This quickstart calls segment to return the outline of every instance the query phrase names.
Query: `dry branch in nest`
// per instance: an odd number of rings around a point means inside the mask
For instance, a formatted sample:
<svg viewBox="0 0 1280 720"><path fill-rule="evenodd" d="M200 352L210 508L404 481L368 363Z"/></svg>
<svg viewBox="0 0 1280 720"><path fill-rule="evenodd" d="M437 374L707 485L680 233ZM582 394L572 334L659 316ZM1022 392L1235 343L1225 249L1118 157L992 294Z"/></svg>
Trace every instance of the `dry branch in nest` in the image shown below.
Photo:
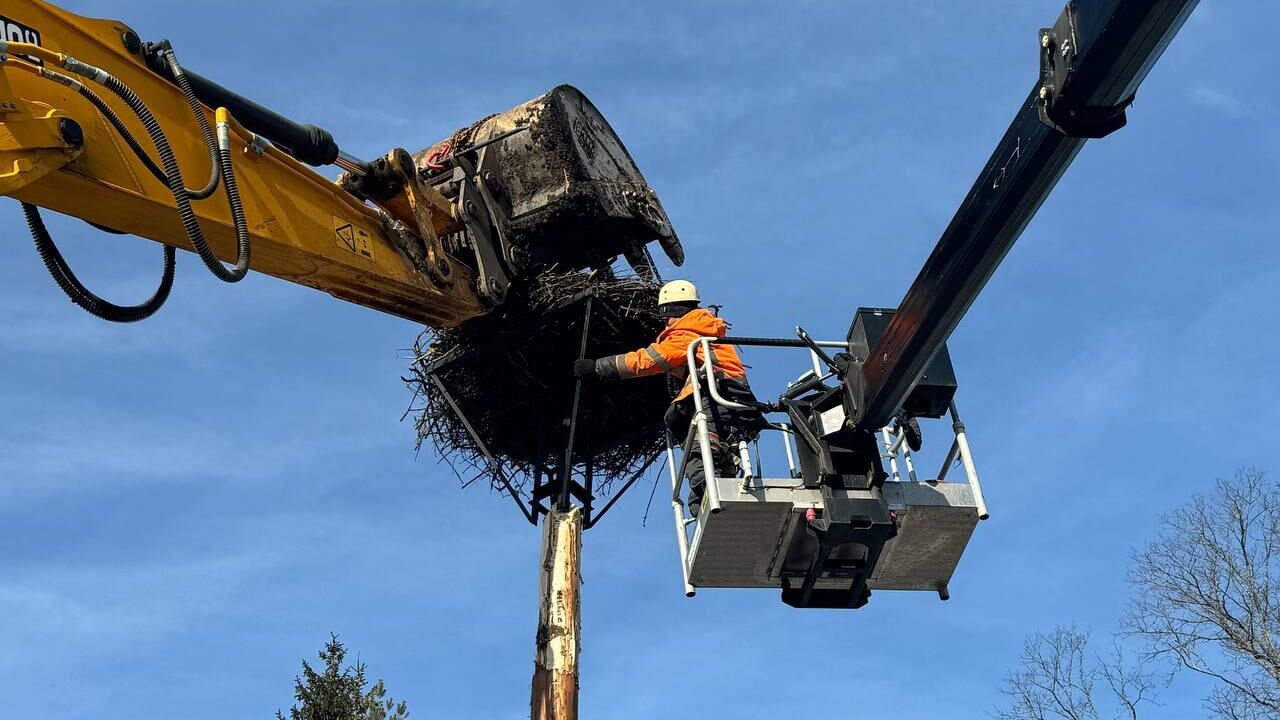
<svg viewBox="0 0 1280 720"><path fill-rule="evenodd" d="M652 342L663 325L656 312L656 285L638 277L591 278L585 273L545 273L530 286L516 291L500 309L455 328L427 331L417 340L410 384L420 401L415 407L419 446L427 440L459 474L487 478L493 487L502 487L504 472L518 491L527 491L536 473L553 473L562 465L575 384L571 365L579 356L588 297L591 307L586 357L595 358L633 350ZM574 465L590 466L597 497L607 494L613 481L640 473L662 450L662 416L672 396L667 380L660 376L616 382L585 381L574 445Z"/></svg>

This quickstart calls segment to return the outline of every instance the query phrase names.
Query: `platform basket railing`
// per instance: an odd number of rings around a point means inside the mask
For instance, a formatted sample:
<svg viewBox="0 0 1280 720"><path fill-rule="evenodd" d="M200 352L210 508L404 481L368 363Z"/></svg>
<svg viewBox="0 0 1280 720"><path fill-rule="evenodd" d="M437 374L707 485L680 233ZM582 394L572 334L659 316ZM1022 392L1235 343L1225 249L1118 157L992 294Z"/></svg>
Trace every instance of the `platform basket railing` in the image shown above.
<svg viewBox="0 0 1280 720"><path fill-rule="evenodd" d="M748 410L756 408L724 398L720 393L711 363L699 363L698 357L711 357L712 345L725 343L717 338L702 338L689 345L686 358L695 412L685 437L678 447L668 433L666 450L668 471L672 488L671 502L685 595L694 598L697 588L691 583L692 549L697 547L702 527L699 517L689 515L682 494L687 467L692 451L701 454L704 475L704 494L701 513L718 514L723 508L719 479L712 452L706 403L707 399L727 409ZM738 492L741 496L763 489L800 489L804 486L797 460L794 429L787 422L770 422L752 439L738 441L736 449L739 461ZM940 468L934 476L921 481L915 468L915 456L906 441L905 428L881 428L879 435L883 448L880 456L889 463L889 482L946 482L949 473L957 464L961 466L975 502L979 520L986 520L989 516L965 427L953 400L948 410L954 437ZM771 478L756 474L761 462L751 463L751 449L755 449L757 459L761 458L761 440L769 434L781 438L788 473L786 478ZM762 339L749 344L756 346L808 350L813 376L825 381L834 375L824 369L818 353L789 339ZM847 350L847 343L840 341L815 341L817 347ZM707 393L704 399L701 386L705 381ZM797 382L811 376L807 372ZM733 344L748 344L737 339Z"/></svg>

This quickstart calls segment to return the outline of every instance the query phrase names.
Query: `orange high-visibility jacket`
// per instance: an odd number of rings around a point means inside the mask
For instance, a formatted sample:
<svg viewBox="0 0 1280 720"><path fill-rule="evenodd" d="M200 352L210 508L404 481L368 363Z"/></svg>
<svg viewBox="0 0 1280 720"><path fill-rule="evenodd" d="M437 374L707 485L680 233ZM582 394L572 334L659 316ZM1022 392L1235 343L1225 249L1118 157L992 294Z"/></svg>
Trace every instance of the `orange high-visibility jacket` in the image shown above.
<svg viewBox="0 0 1280 720"><path fill-rule="evenodd" d="M667 373L687 381L673 402L678 402L692 395L692 384L687 377L688 373L687 351L690 345L702 337L720 338L726 336L727 322L705 309L697 308L685 314L671 326L662 331L655 342L645 347L628 353L601 358L596 361L598 375L605 378L614 377L626 379ZM745 369L736 349L729 345L712 345L713 369L718 376L733 378L745 378ZM700 372L705 361L700 345L694 352ZM700 374L700 381L705 385L705 376Z"/></svg>

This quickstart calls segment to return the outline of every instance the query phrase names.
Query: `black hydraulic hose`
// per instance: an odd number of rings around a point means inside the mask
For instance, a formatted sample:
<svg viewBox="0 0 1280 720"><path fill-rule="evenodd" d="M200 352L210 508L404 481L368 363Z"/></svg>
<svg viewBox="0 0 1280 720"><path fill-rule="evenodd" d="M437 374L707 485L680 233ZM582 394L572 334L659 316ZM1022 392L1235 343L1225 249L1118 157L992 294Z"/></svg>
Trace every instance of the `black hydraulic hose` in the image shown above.
<svg viewBox="0 0 1280 720"><path fill-rule="evenodd" d="M250 258L250 239L247 223L232 164L231 145L228 138L226 142L219 144L219 157L223 186L230 208L237 241L238 259L236 270L243 276L247 270Z"/></svg>
<svg viewBox="0 0 1280 720"><path fill-rule="evenodd" d="M28 203L22 203L22 208L38 252L49 273L71 301L96 317L112 322L123 323L137 322L153 315L166 301L172 288L175 271L175 249L166 245L163 249L163 268L161 280L154 294L147 300L137 305L127 306L117 305L101 298L87 289L77 278L56 246L41 217L38 208Z"/></svg>
<svg viewBox="0 0 1280 720"><path fill-rule="evenodd" d="M179 64L172 49L168 49L164 54L172 72L176 83L183 94L199 125L209 155L211 166L211 177L205 188L197 192L187 191L193 199L203 199L212 195L219 182L219 150L213 131L205 115L202 105L195 94L185 73Z"/></svg>
<svg viewBox="0 0 1280 720"><path fill-rule="evenodd" d="M164 167L160 169L114 111L95 93L78 81L47 69L40 70L42 76L73 88L99 111L149 171L168 186L175 200L184 229L193 247L214 275L228 282L237 282L248 273L250 240L242 202L235 181L231 158L229 132L222 143L218 142L173 53L166 54L176 79L200 125L211 160L211 179L205 188L194 192L186 188L171 147L156 118L130 88L110 74L67 57L64 66L76 73L92 78L106 87L126 103L146 128ZM176 263L174 247L165 245L161 282L152 297L140 304L131 306L116 305L92 293L78 279L58 249L42 219L36 206L22 202L24 214L38 252L51 276L72 302L100 319L123 323L135 322L150 317L165 304L172 289ZM192 198L205 199L215 191L221 180L234 222L238 252L236 267L227 270L209 248L190 203Z"/></svg>
<svg viewBox="0 0 1280 720"><path fill-rule="evenodd" d="M96 108L99 112L117 132L148 171L160 182L167 184L168 179L164 172L154 161L110 106L88 87L83 83L71 77L41 67L40 72L42 77L70 87ZM204 199L212 195L220 179L217 147L210 132L206 136L206 145L209 149L211 168L211 179L204 189L197 190L186 189L189 197L196 199ZM199 114L199 119L204 120L203 114Z"/></svg>
<svg viewBox="0 0 1280 720"><path fill-rule="evenodd" d="M237 263L234 272L239 274L238 280L246 274L250 261L250 238L242 201L238 191L232 160L229 128L224 128L222 139L216 139L203 110L202 104L196 95L186 73L177 60L171 46L163 52L175 82L183 94L196 118L211 154L211 160L216 160L211 187L216 185L216 180L220 175L232 217L237 241Z"/></svg>
<svg viewBox="0 0 1280 720"><path fill-rule="evenodd" d="M162 275L158 288L149 299L137 305L128 306L116 305L94 294L81 283L59 251L36 206L22 202L23 211L38 253L51 277L72 302L96 317L111 322L128 323L140 321L151 316L162 307L169 297L174 280L176 261L174 247L164 246ZM105 102L81 83L68 76L41 68L41 76L73 88L97 108L148 168L153 172L160 172L133 135ZM120 231L94 224L101 229L115 233Z"/></svg>
<svg viewBox="0 0 1280 720"><path fill-rule="evenodd" d="M167 178L119 117L109 105L90 89L82 83L77 82L74 87L79 94L91 103L116 131L144 166L159 180L167 184Z"/></svg>
<svg viewBox="0 0 1280 720"><path fill-rule="evenodd" d="M75 88L77 92L94 106L117 132L126 144L139 160L154 177L161 182L168 184L168 179L164 172L156 163L110 106L88 87L78 82ZM187 188L188 196L197 199L202 199L210 194ZM215 151L211 157L217 169L217 156ZM215 168L213 187L216 187L217 174Z"/></svg>
<svg viewBox="0 0 1280 720"><path fill-rule="evenodd" d="M186 190L173 151L158 121L136 94L121 81L108 73L98 72L96 79L126 103L142 122L153 142L161 159L169 188L175 200L180 218L187 236L194 249L209 270L217 277L226 282L238 282L246 275L249 263L248 242L239 241L236 267L227 269L209 247L190 202L190 196ZM237 228L237 236L242 236Z"/></svg>

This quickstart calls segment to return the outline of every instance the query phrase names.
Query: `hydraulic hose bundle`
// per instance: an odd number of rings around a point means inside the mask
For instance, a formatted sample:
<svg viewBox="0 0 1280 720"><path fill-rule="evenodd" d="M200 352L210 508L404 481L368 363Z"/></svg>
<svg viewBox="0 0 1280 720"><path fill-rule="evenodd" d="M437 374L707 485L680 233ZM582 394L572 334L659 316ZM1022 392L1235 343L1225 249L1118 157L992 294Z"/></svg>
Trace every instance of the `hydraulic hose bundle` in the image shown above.
<svg viewBox="0 0 1280 720"><path fill-rule="evenodd" d="M171 48L165 47L163 54L173 73L176 82L196 117L212 156L219 160L213 172L221 172L224 190L232 213L237 241L237 261L235 267L228 270L214 254L205 240L188 202L179 201L179 211L192 244L206 266L215 276L226 282L239 282L248 271L250 253L248 232L242 205L235 182L230 153L230 140L225 119L220 123L220 143L215 141L204 112ZM167 159L161 154L175 198L187 194L171 149ZM152 134L153 139L167 147L168 143L152 116L150 124L141 116L150 133L154 124L156 132ZM124 91L129 90L113 77L109 78Z"/></svg>
<svg viewBox="0 0 1280 720"><path fill-rule="evenodd" d="M137 305L125 306L114 304L98 296L86 288L72 271L60 252L44 224L37 207L27 203L22 203L22 209L39 254L46 268L55 281L72 302L98 318L112 322L123 323L137 322L153 315L167 300L173 284L175 265L175 249L170 246L163 247L163 265L162 276L159 286L149 299Z"/></svg>
<svg viewBox="0 0 1280 720"><path fill-rule="evenodd" d="M210 179L204 188L193 190L186 188L173 150L159 123L145 103L125 84L107 72L72 58L38 48L42 59L53 62L73 73L90 79L105 87L124 102L144 126L160 159L158 166L115 112L96 94L77 79L42 67L16 63L44 77L72 88L98 110L152 175L167 185L174 199L186 235L196 253L215 276L226 282L238 282L247 274L250 260L250 239L247 224L232 165L229 120L226 110L219 108L217 137L171 48L161 50L175 83L182 92L200 127L211 161ZM23 210L40 256L55 282L74 303L99 318L113 322L135 322L153 315L168 298L173 283L175 256L173 247L164 247L164 264L160 284L151 298L138 305L124 306L113 304L92 293L80 282L56 247L35 206L24 203ZM237 259L234 267L228 268L217 258L205 239L190 201L210 198L221 183L230 208L237 241ZM0 57L9 49L0 44Z"/></svg>

